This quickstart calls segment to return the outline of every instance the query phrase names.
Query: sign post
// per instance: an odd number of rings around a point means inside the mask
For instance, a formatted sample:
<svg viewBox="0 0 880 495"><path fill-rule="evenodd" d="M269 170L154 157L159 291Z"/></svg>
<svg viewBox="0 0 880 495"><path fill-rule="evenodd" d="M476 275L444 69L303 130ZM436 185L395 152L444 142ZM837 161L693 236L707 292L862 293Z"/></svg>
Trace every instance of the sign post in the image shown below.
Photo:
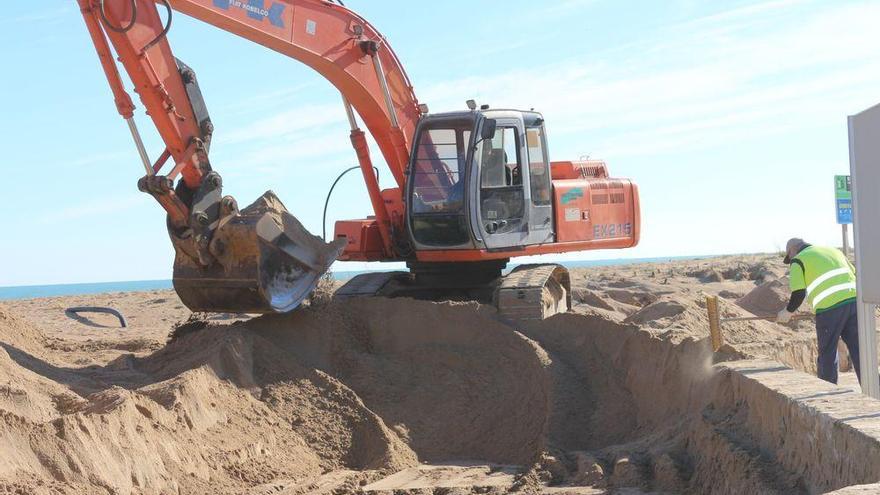
<svg viewBox="0 0 880 495"><path fill-rule="evenodd" d="M854 229L854 240L857 274L857 295L859 334L859 356L862 392L880 400L880 377L878 373L878 359L875 308L880 302L880 252L877 248L880 244L880 194L875 193L880 189L880 104L848 118L850 162Z"/></svg>
<svg viewBox="0 0 880 495"><path fill-rule="evenodd" d="M843 242L842 245L844 254L848 256L849 252L849 244L848 225L852 223L853 219L852 200L852 184L850 175L835 175L835 202L837 223L841 225Z"/></svg>

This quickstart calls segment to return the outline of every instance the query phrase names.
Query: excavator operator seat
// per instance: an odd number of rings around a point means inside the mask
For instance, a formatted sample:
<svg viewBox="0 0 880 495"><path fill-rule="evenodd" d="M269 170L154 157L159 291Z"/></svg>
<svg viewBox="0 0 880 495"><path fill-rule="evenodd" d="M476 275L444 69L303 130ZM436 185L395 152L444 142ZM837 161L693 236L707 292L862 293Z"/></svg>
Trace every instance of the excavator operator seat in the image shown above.
<svg viewBox="0 0 880 495"><path fill-rule="evenodd" d="M507 170L504 149L490 149L486 162L482 168L482 174L481 183L482 187L497 187L506 185L507 177Z"/></svg>

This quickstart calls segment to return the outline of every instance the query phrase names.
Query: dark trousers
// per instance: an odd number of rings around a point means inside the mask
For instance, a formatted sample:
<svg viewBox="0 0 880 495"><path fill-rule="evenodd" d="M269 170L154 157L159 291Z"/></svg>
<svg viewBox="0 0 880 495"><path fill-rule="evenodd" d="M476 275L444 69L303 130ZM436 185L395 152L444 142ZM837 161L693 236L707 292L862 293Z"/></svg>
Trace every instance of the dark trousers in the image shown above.
<svg viewBox="0 0 880 495"><path fill-rule="evenodd" d="M838 340L842 338L849 352L853 366L860 381L859 343L857 309L857 304L854 302L817 314L816 318L817 339L818 347L817 374L820 379L836 384L838 380Z"/></svg>

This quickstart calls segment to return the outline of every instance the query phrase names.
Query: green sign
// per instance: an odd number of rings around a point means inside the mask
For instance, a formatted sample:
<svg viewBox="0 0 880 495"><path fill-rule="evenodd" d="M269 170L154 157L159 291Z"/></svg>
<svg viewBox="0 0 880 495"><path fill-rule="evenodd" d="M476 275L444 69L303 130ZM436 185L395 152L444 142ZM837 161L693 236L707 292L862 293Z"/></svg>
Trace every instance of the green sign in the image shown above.
<svg viewBox="0 0 880 495"><path fill-rule="evenodd" d="M853 223L852 216L852 205L851 182L851 177L847 175L835 175L835 201L837 221L838 224L849 224Z"/></svg>
<svg viewBox="0 0 880 495"><path fill-rule="evenodd" d="M835 175L835 199L852 199L851 192L851 179L849 175Z"/></svg>

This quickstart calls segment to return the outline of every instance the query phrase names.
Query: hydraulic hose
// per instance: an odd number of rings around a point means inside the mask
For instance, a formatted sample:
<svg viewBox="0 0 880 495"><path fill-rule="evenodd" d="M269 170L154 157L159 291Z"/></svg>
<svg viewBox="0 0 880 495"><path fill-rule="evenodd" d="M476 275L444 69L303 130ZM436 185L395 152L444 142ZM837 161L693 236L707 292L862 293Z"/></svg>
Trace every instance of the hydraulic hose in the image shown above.
<svg viewBox="0 0 880 495"><path fill-rule="evenodd" d="M138 13L136 0L130 0L130 8L132 15L128 25L121 27L114 26L106 16L105 7L105 0L100 0L100 15L103 22L106 27L111 30L118 33L124 33L130 30L136 22ZM167 0L158 0L163 4L166 9L167 15L167 19L163 30L151 41L144 46L142 50L144 52L151 48L167 35L170 30L172 22L173 11Z"/></svg>
<svg viewBox="0 0 880 495"><path fill-rule="evenodd" d="M141 51L145 52L156 44L167 35L170 30L172 21L172 16L173 12L167 0L160 0L164 5L166 9L167 13L167 19L166 24L162 31L150 42L146 45L144 47Z"/></svg>
<svg viewBox="0 0 880 495"><path fill-rule="evenodd" d="M131 19L128 25L123 27L119 27L113 26L107 18L104 7L104 0L100 0L100 9L99 9L101 18L106 27L111 30L118 33L125 33L133 27L136 21L138 12L137 7L136 0L130 0L130 9L132 13Z"/></svg>
<svg viewBox="0 0 880 495"><path fill-rule="evenodd" d="M360 166L354 166L345 170L336 178L328 192L326 197L323 211L322 224L322 239L327 243L326 234L326 218L329 201L333 191L335 187L342 177L349 172L356 169L360 169ZM378 168L374 166L373 168L376 175L378 182Z"/></svg>

